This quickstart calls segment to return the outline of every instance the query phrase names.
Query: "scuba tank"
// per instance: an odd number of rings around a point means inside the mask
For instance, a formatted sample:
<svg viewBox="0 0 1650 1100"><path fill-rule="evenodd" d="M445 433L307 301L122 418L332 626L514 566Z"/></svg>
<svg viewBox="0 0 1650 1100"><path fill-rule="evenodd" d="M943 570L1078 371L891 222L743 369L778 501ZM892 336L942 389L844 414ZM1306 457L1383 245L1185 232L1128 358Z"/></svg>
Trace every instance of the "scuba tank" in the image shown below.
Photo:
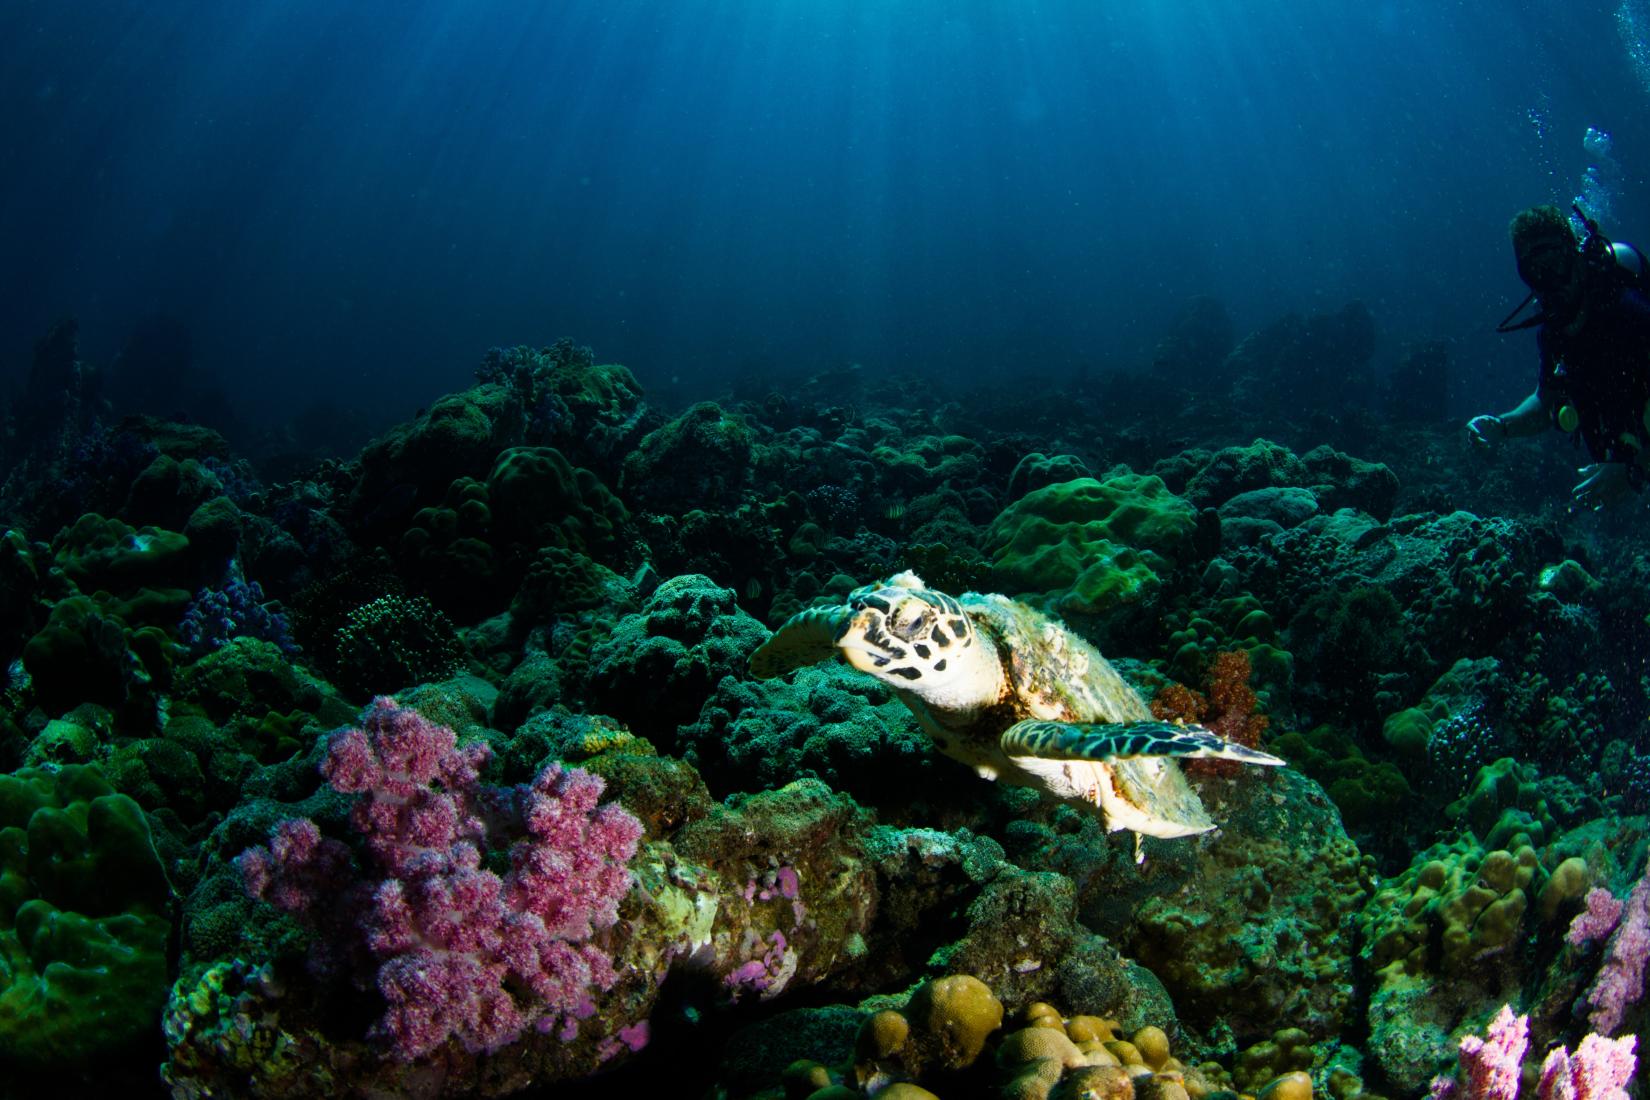
<svg viewBox="0 0 1650 1100"><path fill-rule="evenodd" d="M1612 242L1600 232L1597 222L1585 214L1578 205L1572 203L1572 210L1586 230L1579 249L1588 267L1589 276L1616 289L1631 289L1650 296L1650 263L1636 246L1623 242Z"/></svg>

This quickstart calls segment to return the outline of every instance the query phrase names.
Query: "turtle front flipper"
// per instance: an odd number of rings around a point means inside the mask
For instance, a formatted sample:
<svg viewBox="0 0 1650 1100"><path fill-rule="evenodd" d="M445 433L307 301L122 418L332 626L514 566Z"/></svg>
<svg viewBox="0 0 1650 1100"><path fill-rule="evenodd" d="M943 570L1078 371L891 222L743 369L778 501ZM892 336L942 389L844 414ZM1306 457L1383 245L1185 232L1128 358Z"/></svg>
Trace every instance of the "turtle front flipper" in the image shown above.
<svg viewBox="0 0 1650 1100"><path fill-rule="evenodd" d="M838 654L838 640L851 614L851 609L841 606L810 608L793 615L749 658L750 674L759 679L769 679L784 675L796 669L831 659Z"/></svg>
<svg viewBox="0 0 1650 1100"><path fill-rule="evenodd" d="M1032 719L1020 721L1001 734L1001 748L1010 757L1033 757L1045 760L1081 760L1102 761L1146 757L1210 758L1231 760L1254 765L1281 766L1287 762L1275 756L1226 740L1206 728L1159 721L1138 721L1122 723L1072 723Z"/></svg>

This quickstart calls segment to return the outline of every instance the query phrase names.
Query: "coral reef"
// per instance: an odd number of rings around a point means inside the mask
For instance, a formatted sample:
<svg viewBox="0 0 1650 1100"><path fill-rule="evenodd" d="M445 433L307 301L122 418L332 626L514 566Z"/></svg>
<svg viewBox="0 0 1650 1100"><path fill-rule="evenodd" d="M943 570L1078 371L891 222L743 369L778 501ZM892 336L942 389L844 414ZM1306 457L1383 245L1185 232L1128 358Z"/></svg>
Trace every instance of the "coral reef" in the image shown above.
<svg viewBox="0 0 1650 1100"><path fill-rule="evenodd" d="M1302 1098L1642 1095L1630 1043L1650 1022L1643 964L1650 935L1650 677L1650 562L1623 524L1580 527L1509 482L1453 460L1444 429L1394 393L1401 424L1330 406L1329 385L1369 365L1372 321L1363 307L1282 320L1240 340L1218 302L1191 304L1148 370L1038 387L990 386L918 405L908 379L866 366L829 370L776 391L763 377L669 410L651 405L635 375L572 342L489 351L471 388L441 398L344 459L254 467L213 430L141 416L110 426L71 326L43 339L23 402L43 419L0 440L11 467L0 491L0 1043L19 1094L120 1081L177 1097L679 1092L739 1097ZM1179 768L1218 829L1140 842L1036 788L987 782L931 742L934 715L1000 730L1007 696L951 711L824 659L849 633L818 613L794 672L759 680L749 662L783 622L909 568L944 593L998 593L1038 609L1101 650L1157 717L1285 757L1287 769L1188 759ZM1403 369L1434 369L1439 349L1416 346ZM914 623L891 617L886 632L914 645ZM1131 750L1127 769L1171 770Z"/></svg>

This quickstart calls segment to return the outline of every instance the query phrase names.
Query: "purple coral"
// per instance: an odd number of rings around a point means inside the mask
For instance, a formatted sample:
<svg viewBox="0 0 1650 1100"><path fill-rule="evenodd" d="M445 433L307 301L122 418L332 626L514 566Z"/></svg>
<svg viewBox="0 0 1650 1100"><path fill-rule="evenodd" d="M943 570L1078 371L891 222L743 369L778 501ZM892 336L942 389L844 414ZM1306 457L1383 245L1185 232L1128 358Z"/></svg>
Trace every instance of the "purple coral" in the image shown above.
<svg viewBox="0 0 1650 1100"><path fill-rule="evenodd" d="M1630 893L1613 934L1607 944L1605 960L1586 999L1594 1010L1590 1016L1590 1024L1599 1034L1608 1036L1621 1028L1627 1009L1643 995L1647 959L1650 955L1650 865Z"/></svg>
<svg viewBox="0 0 1650 1100"><path fill-rule="evenodd" d="M812 513L829 527L834 529L848 527L856 521L860 510L860 500L851 488L834 484L823 484L809 490L805 497Z"/></svg>
<svg viewBox="0 0 1650 1100"><path fill-rule="evenodd" d="M239 861L249 892L305 919L322 934L350 935L378 966L374 980L389 1009L375 1029L399 1060L415 1060L455 1037L470 1052L494 1052L519 1038L529 1025L571 1039L595 1009L589 991L609 988L617 978L611 960L590 938L614 924L631 880L627 867L643 831L637 819L616 805L598 806L604 781L581 770L548 765L531 785L503 791L480 784L477 771L489 754L484 744L457 748L455 734L384 697L375 700L361 728L335 733L322 769L335 790L364 795L352 808L351 823L363 835L376 878L349 884L347 863L309 821L282 822L268 847L250 849ZM513 836L504 877L481 867L487 844L503 833ZM330 914L319 904L323 896L335 899Z"/></svg>
<svg viewBox="0 0 1650 1100"><path fill-rule="evenodd" d="M179 636L189 649L192 658L217 650L236 637L249 637L271 642L289 657L300 651L292 639L286 615L277 604L267 600L259 581L245 582L237 571L221 588L202 588L187 607L179 626Z"/></svg>
<svg viewBox="0 0 1650 1100"><path fill-rule="evenodd" d="M1552 1051L1543 1063L1537 1093L1538 1100L1627 1100L1626 1086L1636 1067L1634 1035L1613 1040L1592 1033L1583 1038L1573 1056L1562 1045Z"/></svg>
<svg viewBox="0 0 1650 1100"><path fill-rule="evenodd" d="M269 902L287 913L305 913L349 875L350 854L346 846L335 840L323 837L314 822L308 819L288 819L278 824L272 832L269 846L249 849L236 860L248 892Z"/></svg>
<svg viewBox="0 0 1650 1100"><path fill-rule="evenodd" d="M1596 887L1589 891L1585 898L1585 909L1575 916L1566 934L1566 941L1575 947L1583 947L1609 936L1619 923L1624 907L1622 902L1605 889Z"/></svg>
<svg viewBox="0 0 1650 1100"><path fill-rule="evenodd" d="M1528 1042L1528 1022L1525 1016L1514 1016L1509 1005L1504 1005L1488 1026L1486 1038L1470 1034L1461 1040L1458 1054L1459 1081L1441 1077L1433 1081L1431 1093L1433 1100L1516 1100L1520 1081L1520 1068Z"/></svg>
<svg viewBox="0 0 1650 1100"><path fill-rule="evenodd" d="M783 933L776 928L765 941L754 931L747 929L744 939L745 950L753 952L760 952L724 976L724 982L736 1001L742 991L748 989L758 993L766 999L782 992L794 973L795 958Z"/></svg>
<svg viewBox="0 0 1650 1100"><path fill-rule="evenodd" d="M1486 1037L1468 1036L1461 1040L1459 1055L1459 1080L1440 1077L1432 1081L1432 1100L1516 1100L1519 1091L1522 1060L1528 1044L1528 1017L1513 1015L1510 1006L1504 1006L1489 1025ZM1591 1033L1583 1038L1573 1056L1563 1045L1553 1050L1543 1062L1534 1100L1628 1100L1625 1087L1636 1067L1634 1036L1613 1040Z"/></svg>

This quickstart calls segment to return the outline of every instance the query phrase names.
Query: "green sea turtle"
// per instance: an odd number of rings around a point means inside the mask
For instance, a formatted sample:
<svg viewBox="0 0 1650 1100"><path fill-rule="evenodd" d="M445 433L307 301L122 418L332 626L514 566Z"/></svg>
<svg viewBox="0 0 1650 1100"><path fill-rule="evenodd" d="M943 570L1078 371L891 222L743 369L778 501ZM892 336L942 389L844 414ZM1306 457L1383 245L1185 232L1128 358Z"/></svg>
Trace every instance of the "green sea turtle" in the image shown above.
<svg viewBox="0 0 1650 1100"><path fill-rule="evenodd" d="M889 685L907 705L940 751L974 768L983 777L1034 788L1099 811L1108 829L1166 838L1199 834L1216 827L1173 758L1218 758L1262 765L1282 765L1280 758L1227 741L1205 728L1155 720L1144 702L1095 647L1052 618L1003 596L967 593L958 598L930 589L910 571L853 591L844 605L808 609L793 616L750 658L751 674L764 680L836 656Z"/></svg>

